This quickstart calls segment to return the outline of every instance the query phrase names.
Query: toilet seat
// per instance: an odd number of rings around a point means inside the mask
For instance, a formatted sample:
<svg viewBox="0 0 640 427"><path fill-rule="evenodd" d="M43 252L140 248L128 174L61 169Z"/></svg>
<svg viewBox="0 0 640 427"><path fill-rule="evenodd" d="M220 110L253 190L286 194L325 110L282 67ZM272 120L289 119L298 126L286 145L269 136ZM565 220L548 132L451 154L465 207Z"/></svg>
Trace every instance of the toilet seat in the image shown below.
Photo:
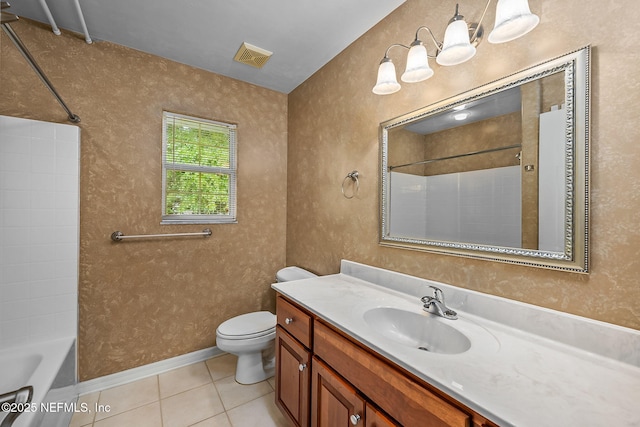
<svg viewBox="0 0 640 427"><path fill-rule="evenodd" d="M244 314L230 319L220 324L216 331L217 335L223 338L232 340L234 339L239 340L256 338L270 334L275 331L276 321L276 316L272 313L268 311L262 311Z"/></svg>
<svg viewBox="0 0 640 427"><path fill-rule="evenodd" d="M271 334L275 334L275 327L271 328L271 329L252 334L238 335L227 335L217 332L217 337L229 340L246 340L263 337Z"/></svg>

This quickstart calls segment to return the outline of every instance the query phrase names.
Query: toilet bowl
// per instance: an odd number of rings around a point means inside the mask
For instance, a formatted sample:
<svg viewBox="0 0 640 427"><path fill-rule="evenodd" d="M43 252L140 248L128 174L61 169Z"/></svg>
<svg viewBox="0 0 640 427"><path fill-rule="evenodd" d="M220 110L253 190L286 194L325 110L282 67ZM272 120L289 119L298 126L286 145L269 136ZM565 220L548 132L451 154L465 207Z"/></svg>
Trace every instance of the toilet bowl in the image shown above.
<svg viewBox="0 0 640 427"><path fill-rule="evenodd" d="M275 371L275 343L276 315L267 311L260 311L240 315L227 320L216 329L216 345L221 350L238 356L235 378L239 384L253 384L264 380L274 375ZM277 271L276 278L278 282L282 282L317 277L315 274L298 267L287 267Z"/></svg>
<svg viewBox="0 0 640 427"><path fill-rule="evenodd" d="M216 330L216 344L219 349L238 356L236 371L236 381L242 384L251 384L262 381L274 374L274 366L269 366L263 362L263 353L274 345L275 335L276 316L269 311L260 311L237 316L222 323Z"/></svg>

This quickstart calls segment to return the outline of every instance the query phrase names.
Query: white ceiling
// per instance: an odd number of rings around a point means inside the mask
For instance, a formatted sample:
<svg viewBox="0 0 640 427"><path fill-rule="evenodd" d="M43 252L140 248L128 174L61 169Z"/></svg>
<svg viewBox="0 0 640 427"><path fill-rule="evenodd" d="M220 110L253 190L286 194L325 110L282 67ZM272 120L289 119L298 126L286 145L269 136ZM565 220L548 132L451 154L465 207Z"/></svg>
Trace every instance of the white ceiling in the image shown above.
<svg viewBox="0 0 640 427"><path fill-rule="evenodd" d="M90 36L94 40L105 40L284 93L289 93L359 37L407 0L234 0L79 0ZM82 33L82 26L73 0L47 0L57 27ZM274 53L262 70L232 60L243 41ZM45 23L49 22L38 0L12 0L8 12Z"/></svg>

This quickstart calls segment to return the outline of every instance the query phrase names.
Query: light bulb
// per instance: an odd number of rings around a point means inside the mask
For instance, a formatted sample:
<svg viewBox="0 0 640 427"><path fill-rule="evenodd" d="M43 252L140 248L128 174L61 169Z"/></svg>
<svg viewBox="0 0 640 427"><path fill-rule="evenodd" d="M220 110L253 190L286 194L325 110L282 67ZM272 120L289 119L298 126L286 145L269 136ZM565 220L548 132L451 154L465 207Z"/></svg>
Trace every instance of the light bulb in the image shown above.
<svg viewBox="0 0 640 427"><path fill-rule="evenodd" d="M494 28L488 36L489 43L502 43L510 41L525 35L536 27L540 20L538 16L531 13L527 0L498 0L496 12L496 19Z"/></svg>
<svg viewBox="0 0 640 427"><path fill-rule="evenodd" d="M476 49L470 42L468 26L464 20L460 19L450 23L446 29L444 39L442 51L437 55L436 60L437 63L444 66L450 66L460 64L472 58L476 54Z"/></svg>
<svg viewBox="0 0 640 427"><path fill-rule="evenodd" d="M407 63L405 71L401 77L401 80L405 82L412 83L423 81L431 77L434 73L428 63L428 56L426 48L419 42L414 42L408 53L407 59Z"/></svg>
<svg viewBox="0 0 640 427"><path fill-rule="evenodd" d="M395 68L393 62L389 58L385 57L380 63L378 73L377 82L372 91L374 94L381 95L391 94L397 92L401 87L397 81Z"/></svg>

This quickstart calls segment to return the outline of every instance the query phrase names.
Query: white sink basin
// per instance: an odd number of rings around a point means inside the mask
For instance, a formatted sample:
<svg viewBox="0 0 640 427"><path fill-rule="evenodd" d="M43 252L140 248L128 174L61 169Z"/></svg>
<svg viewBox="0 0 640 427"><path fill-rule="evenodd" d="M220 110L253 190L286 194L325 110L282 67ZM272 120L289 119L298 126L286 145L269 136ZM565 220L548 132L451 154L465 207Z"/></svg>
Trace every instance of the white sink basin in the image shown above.
<svg viewBox="0 0 640 427"><path fill-rule="evenodd" d="M447 323L459 322L459 320L449 320L426 313L417 313L389 307L381 307L368 310L363 315L365 322L377 333L399 344L421 351L444 354L456 354L465 352L471 348L471 342L467 336Z"/></svg>

